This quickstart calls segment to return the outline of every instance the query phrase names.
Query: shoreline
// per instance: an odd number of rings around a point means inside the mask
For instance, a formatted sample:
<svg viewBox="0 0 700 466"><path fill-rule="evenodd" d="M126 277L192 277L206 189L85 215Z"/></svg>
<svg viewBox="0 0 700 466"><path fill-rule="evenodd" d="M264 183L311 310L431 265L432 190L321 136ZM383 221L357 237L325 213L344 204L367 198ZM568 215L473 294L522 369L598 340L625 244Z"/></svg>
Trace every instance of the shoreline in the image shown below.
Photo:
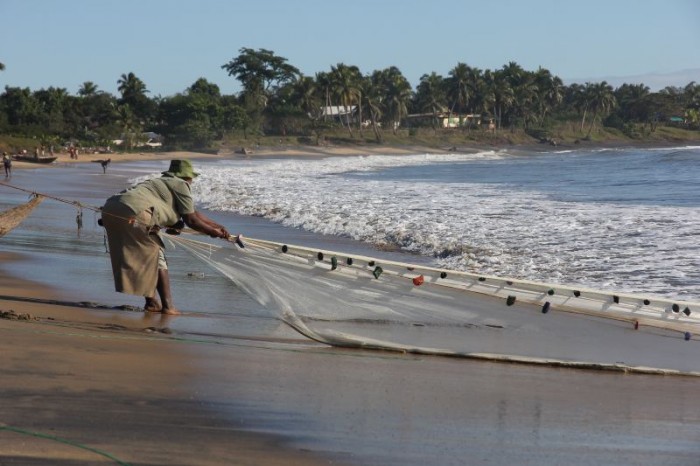
<svg viewBox="0 0 700 466"><path fill-rule="evenodd" d="M642 142L631 144L627 141L608 141L606 142L583 142L579 144L562 144L554 146L544 143L520 144L473 144L439 148L417 145L402 146L394 145L347 145L305 146L299 145L257 146L245 153L238 150L221 150L216 154L191 151L172 151L113 153L109 154L89 153L80 153L77 159L71 159L68 153L61 152L56 154L57 158L55 162L46 164L13 160L13 169L31 169L61 166L83 163L97 162L108 159L113 163L184 158L197 159L248 159L278 157L301 158L318 158L338 156L405 155L425 154L474 153L486 151L498 151L509 150L519 153L543 153L576 150L635 148L659 148L693 146L693 141Z"/></svg>
<svg viewBox="0 0 700 466"><path fill-rule="evenodd" d="M28 313L40 320L0 320L5 353L0 369L7 375L0 384L4 397L0 404L0 450L9 458L93 464L110 463L92 452L30 433L44 434L94 448L130 464L305 464L425 464L425 447L470 455L476 463L512 464L527 459L532 464L550 465L578 460L599 463L691 464L697 457L697 420L691 416L696 382L686 379L539 368L357 350L336 349L297 340L289 346L245 334L247 320L235 317L239 303L226 297L234 314L229 320L234 336L209 344L197 333L180 332L183 326L199 326L208 316L177 317L171 321L142 313L78 307L89 293L58 289L38 270L33 280L11 278L19 262L29 260L18 241L15 250L0 253L0 310ZM72 196L101 197L120 183L116 167L104 177L100 165L72 162L59 172L18 173L16 182L39 184L51 191L65 188L65 179L76 182L69 190ZM75 250L60 246L51 271L75 268ZM51 225L57 219L47 205L30 223ZM132 160L161 160L173 157L200 158L198 153L179 152ZM105 288L107 282L94 269L84 274L90 285ZM26 301L30 298L67 300L77 306ZM184 273L190 270L175 262L174 270ZM443 439L436 447L423 439ZM211 301L205 306L185 309L212 309ZM620 446L612 453L609 448L611 442ZM207 158L223 158L227 155L203 155ZM44 266L44 257L31 273ZM659 398L659 392L675 395ZM87 230L81 241L90 240Z"/></svg>

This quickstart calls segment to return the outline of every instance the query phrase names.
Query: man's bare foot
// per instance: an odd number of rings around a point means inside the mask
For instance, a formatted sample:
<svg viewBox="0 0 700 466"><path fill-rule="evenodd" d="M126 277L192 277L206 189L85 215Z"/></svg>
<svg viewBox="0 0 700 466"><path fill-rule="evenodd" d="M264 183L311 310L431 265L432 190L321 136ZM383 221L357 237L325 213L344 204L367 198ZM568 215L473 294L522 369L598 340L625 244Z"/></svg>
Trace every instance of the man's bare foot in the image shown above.
<svg viewBox="0 0 700 466"><path fill-rule="evenodd" d="M175 308L163 308L163 309L159 311L163 314L170 315L178 315L182 313L177 309Z"/></svg>
<svg viewBox="0 0 700 466"><path fill-rule="evenodd" d="M158 300L151 298L146 298L146 301L144 305L144 311L147 312L161 312L162 308L161 304Z"/></svg>

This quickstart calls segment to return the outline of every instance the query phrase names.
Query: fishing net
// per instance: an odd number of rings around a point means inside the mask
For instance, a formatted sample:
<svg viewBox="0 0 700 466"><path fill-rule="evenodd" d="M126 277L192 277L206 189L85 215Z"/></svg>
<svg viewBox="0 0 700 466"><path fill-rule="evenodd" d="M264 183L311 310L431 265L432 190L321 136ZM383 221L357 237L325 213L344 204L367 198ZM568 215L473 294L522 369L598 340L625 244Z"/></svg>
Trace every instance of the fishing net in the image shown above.
<svg viewBox="0 0 700 466"><path fill-rule="evenodd" d="M181 246L224 275L264 307L306 337L329 345L522 363L655 373L681 373L700 375L700 342L692 337L700 330L700 304L612 293L453 271L246 238L244 247L237 247L230 243L218 244L192 239L189 235L165 236L177 246Z"/></svg>
<svg viewBox="0 0 700 466"><path fill-rule="evenodd" d="M34 195L29 201L24 204L11 208L1 213L0 214L0 238L18 226L42 201L43 197L39 195Z"/></svg>

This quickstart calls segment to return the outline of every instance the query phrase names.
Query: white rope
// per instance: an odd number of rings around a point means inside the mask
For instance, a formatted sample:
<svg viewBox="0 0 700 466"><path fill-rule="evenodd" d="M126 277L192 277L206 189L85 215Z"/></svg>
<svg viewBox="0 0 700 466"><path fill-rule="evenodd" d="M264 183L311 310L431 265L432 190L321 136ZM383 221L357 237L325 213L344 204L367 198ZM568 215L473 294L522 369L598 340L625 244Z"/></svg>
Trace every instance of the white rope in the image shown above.
<svg viewBox="0 0 700 466"><path fill-rule="evenodd" d="M646 324L656 319L666 323L689 324L700 324L700 302L682 301L574 287L564 285L545 283L441 269L356 255L349 255L333 251L309 248L250 238L246 238L246 243L271 250L279 251L286 250L285 254L311 261L318 267L329 268L331 259L335 257L340 267L346 268L348 257L353 261L353 266L358 270L370 271L379 266L383 273L390 274L412 280L422 276L424 283L502 297L515 296L518 301L542 305L546 302L557 309L596 315L613 318L626 317L630 319L645 319ZM323 259L319 260L319 253L323 254ZM691 328L679 328L680 332Z"/></svg>

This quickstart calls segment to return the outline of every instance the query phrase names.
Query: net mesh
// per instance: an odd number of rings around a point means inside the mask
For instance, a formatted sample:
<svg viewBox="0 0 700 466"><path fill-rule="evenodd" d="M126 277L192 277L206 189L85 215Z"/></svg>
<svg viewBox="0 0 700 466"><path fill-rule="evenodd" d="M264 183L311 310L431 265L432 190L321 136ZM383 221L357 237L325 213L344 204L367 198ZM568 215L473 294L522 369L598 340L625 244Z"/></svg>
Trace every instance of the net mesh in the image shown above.
<svg viewBox="0 0 700 466"><path fill-rule="evenodd" d="M514 362L619 369L641 371L641 367L693 373L697 363L675 364L675 360L688 360L688 351L697 356L698 344L682 345L684 332L698 330L698 314L681 312L689 306L700 308L698 303L675 303L660 299L653 302L637 296L622 296L563 287L553 290L549 285L441 270L360 256L351 257L337 252L317 250L246 238L244 249L229 243L221 246L183 236L167 237L223 274L265 308L308 338L334 346L368 348ZM670 346L663 357L650 359L639 349L648 346L664 352L659 344ZM647 332L628 332L641 322Z"/></svg>

